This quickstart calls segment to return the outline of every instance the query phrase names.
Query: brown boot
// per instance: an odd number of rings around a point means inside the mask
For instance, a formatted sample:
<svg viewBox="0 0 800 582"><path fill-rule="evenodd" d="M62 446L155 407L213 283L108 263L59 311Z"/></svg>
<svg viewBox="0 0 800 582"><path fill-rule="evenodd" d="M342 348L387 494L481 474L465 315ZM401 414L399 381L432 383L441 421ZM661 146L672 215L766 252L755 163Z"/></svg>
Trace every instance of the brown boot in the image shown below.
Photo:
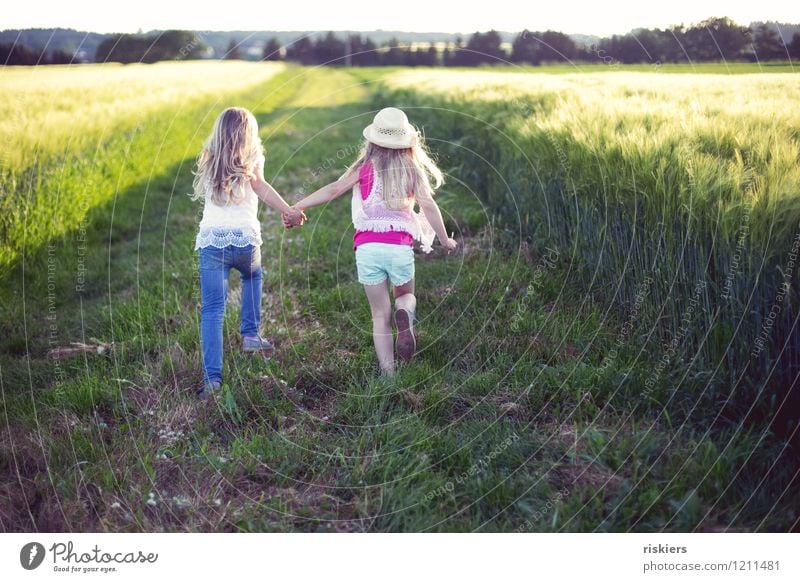
<svg viewBox="0 0 800 582"><path fill-rule="evenodd" d="M416 351L416 335L414 327L414 314L404 309L397 309L395 312L395 324L397 328L396 350L399 358L403 361L408 361L412 359Z"/></svg>

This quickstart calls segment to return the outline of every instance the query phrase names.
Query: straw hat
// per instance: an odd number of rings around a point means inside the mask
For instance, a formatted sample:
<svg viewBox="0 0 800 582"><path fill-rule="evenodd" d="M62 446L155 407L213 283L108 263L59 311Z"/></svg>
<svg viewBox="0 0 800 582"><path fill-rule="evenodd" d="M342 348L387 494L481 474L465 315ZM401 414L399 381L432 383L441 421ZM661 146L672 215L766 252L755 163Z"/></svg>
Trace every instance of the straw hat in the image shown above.
<svg viewBox="0 0 800 582"><path fill-rule="evenodd" d="M392 149L403 149L413 147L417 142L418 136L417 131L409 122L404 112L397 108L389 107L383 109L376 114L372 123L363 130L363 136L370 142L380 146Z"/></svg>

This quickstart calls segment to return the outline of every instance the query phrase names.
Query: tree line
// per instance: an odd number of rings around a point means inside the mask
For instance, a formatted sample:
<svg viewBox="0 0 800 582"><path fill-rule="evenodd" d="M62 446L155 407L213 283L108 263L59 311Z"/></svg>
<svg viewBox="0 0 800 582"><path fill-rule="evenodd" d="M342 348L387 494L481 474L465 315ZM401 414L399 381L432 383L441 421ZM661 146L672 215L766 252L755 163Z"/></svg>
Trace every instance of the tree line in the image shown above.
<svg viewBox="0 0 800 582"><path fill-rule="evenodd" d="M20 44L8 44L0 44L0 64L13 65L32 65L55 64L67 64L71 63L73 59L73 55L61 49L57 49L49 51L45 50L32 50Z"/></svg>
<svg viewBox="0 0 800 582"><path fill-rule="evenodd" d="M205 53L206 46L197 34L188 31L170 30L159 34L141 35L120 34L111 36L102 41L96 50L95 62L110 62L133 63L137 62L150 63L166 60L195 59L202 58Z"/></svg>
<svg viewBox="0 0 800 582"><path fill-rule="evenodd" d="M171 30L160 33L146 35L130 34L116 34L108 36L97 46L94 62L151 63L166 60L196 59L203 58L206 54L207 47L196 33L190 31ZM30 49L19 43L0 44L0 64L16 65L67 64L74 62L74 55L60 49L50 51Z"/></svg>
<svg viewBox="0 0 800 582"><path fill-rule="evenodd" d="M304 37L286 47L284 55L279 45L268 43L264 50L264 59L283 58L305 64L324 64L364 66L475 66L505 62L535 65L572 61L616 63L667 63L725 61L756 61L800 59L800 33L795 33L791 42L787 46L774 29L763 23L752 30L724 17L709 19L691 27L678 26L666 29L641 29L629 34L609 36L591 44L578 44L569 35L556 31L535 32L524 30L516 36L509 51L505 50L500 33L493 30L484 33L476 32L464 42L460 39L446 45L441 51L432 46L425 48L415 48L393 41L378 47L367 38L355 35L342 40L330 32L314 41Z"/></svg>
<svg viewBox="0 0 800 582"><path fill-rule="evenodd" d="M550 30L541 32L521 31L513 40L510 51L506 50L498 31L476 32L465 41L460 38L443 46L413 46L394 40L378 45L367 37L352 34L342 39L331 31L316 38L302 37L284 47L274 38L267 40L259 56L264 60L287 60L306 65L397 66L475 66L505 62L535 65L572 61L616 63L665 63L727 61L756 61L800 59L800 33L795 33L790 43L785 44L774 28L762 23L754 28L738 25L727 17L711 18L692 26L676 26L665 29L640 29L629 34L607 37L590 44L580 44L564 33ZM96 51L95 61L131 63L203 58L208 55L208 47L202 40L202 33L172 30L161 33L146 35L119 34L110 36L101 42ZM70 62L73 57L63 51L37 52L18 45L0 45L0 63L26 65ZM222 59L254 58L232 38Z"/></svg>

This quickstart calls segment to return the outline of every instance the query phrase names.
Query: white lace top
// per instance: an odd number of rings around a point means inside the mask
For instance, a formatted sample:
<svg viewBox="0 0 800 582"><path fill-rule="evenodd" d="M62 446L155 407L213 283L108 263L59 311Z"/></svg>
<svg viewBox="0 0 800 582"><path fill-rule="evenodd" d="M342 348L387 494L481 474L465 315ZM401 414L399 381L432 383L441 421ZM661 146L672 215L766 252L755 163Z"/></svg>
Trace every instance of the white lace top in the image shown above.
<svg viewBox="0 0 800 582"><path fill-rule="evenodd" d="M245 197L238 203L230 203L226 205L218 205L211 200L210 193L206 194L204 209L195 244L195 249L205 248L210 246L220 248L227 246L233 246L242 247L250 245L258 246L262 244L261 233L261 226L257 216L258 204L258 197L248 182L245 186ZM256 170L263 172L264 159L262 155Z"/></svg>

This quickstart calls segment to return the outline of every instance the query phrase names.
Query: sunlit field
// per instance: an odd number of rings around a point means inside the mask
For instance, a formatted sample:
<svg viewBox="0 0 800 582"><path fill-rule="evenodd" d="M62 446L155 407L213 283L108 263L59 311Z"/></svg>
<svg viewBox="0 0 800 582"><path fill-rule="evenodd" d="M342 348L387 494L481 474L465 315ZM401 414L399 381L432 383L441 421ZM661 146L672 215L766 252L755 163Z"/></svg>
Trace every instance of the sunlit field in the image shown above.
<svg viewBox="0 0 800 582"><path fill-rule="evenodd" d="M210 98L235 93L262 82L284 69L284 65L236 61L228 63L207 62L140 64L121 65L114 63L94 65L39 67L6 67L0 70L0 133L4 138L0 146L0 158L9 171L19 171L36 161L66 152L75 152L92 143L100 143L114 132L130 129L154 112L171 109L174 113Z"/></svg>
<svg viewBox="0 0 800 582"><path fill-rule="evenodd" d="M800 114L800 77L780 74L666 74L652 69L591 74L529 75L494 72L400 71L385 80L392 98L416 108L432 136L453 142L446 151L462 170L459 176L506 226L537 247L551 245L567 254L586 291L632 317L642 345L654 353L666 352L671 365L689 367L685 375L666 382L651 376L621 382L635 391L644 383L663 384L663 392L647 391L664 403L689 396L692 411L711 410L715 419L756 419L787 436L797 430L799 398L792 387L798 372L797 347L800 343L796 309L798 270L795 266L800 235Z"/></svg>
<svg viewBox="0 0 800 582"><path fill-rule="evenodd" d="M50 236L62 234L82 221L89 209L108 198L115 190L106 188L110 182L123 189L137 175L124 169L146 170L147 159L153 163L153 172L179 148L183 156L198 140L181 133L181 116L209 102L219 103L267 80L284 70L284 65L237 62L227 63L168 63L121 65L114 64L44 67L7 67L0 70L0 133L3 137L0 147L0 186L3 195L0 201L0 270L17 257L24 241L29 248L39 246ZM163 131L158 137L146 131L154 125ZM100 186L95 178L99 173L109 180ZM132 161L130 156L142 156L141 163ZM140 141L154 138L144 146Z"/></svg>
<svg viewBox="0 0 800 582"><path fill-rule="evenodd" d="M800 225L800 81L789 70L748 65L576 68L448 70L276 66L264 63L216 62L125 66L45 67L0 71L3 170L0 183L0 531L614 531L787 531L798 528L797 393L797 268L792 254ZM417 255L420 355L390 383L377 374L368 305L355 275L349 200L310 210L307 226L286 232L274 212L263 211L264 334L276 339L278 350L270 361L239 351L239 281L233 276L225 322L225 383L218 398L200 403L199 288L194 238L202 205L190 201L193 161L218 112L232 104L251 108L267 153L266 178L291 201L339 176L358 151L362 129L381 106L401 106L424 133L448 180L437 196L449 230L462 243L458 254Z"/></svg>

